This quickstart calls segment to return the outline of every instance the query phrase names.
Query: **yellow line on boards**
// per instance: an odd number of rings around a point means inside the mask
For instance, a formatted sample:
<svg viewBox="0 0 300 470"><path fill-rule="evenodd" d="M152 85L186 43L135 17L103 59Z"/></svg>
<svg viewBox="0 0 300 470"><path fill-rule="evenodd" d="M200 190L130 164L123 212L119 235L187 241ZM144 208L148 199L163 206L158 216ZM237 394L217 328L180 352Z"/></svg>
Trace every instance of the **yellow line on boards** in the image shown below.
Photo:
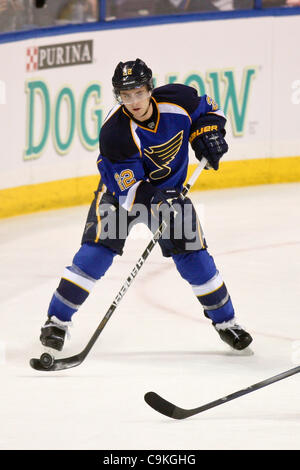
<svg viewBox="0 0 300 470"><path fill-rule="evenodd" d="M0 218L46 210L73 206L91 203L99 182L100 175L79 177L31 185L22 186L0 190ZM283 157L279 158L251 159L235 161L221 162L219 171L210 170L205 171L194 185L192 190L206 190L275 183L300 182L300 157ZM196 164L189 164L188 178L195 168Z"/></svg>
<svg viewBox="0 0 300 470"><path fill-rule="evenodd" d="M0 191L0 218L30 213L34 212L73 206L90 203L94 196L94 192L97 188L99 181L100 175L80 177L30 185L22 186L6 189Z"/></svg>
<svg viewBox="0 0 300 470"><path fill-rule="evenodd" d="M300 182L300 157L283 157L281 158L274 158L256 159L222 162L218 171L210 170L203 173L193 187L193 190L206 190L256 185L277 183ZM197 164L193 164L189 166L188 175L189 176Z"/></svg>

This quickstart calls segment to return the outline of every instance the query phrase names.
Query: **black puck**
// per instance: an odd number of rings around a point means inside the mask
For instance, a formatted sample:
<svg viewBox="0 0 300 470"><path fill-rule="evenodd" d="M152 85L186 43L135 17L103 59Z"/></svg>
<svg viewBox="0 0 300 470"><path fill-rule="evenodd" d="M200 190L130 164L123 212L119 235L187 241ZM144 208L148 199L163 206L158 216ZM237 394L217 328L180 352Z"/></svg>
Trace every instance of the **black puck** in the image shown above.
<svg viewBox="0 0 300 470"><path fill-rule="evenodd" d="M40 362L42 363L43 367L47 369L51 367L53 365L54 361L54 357L48 353L43 353L40 357Z"/></svg>

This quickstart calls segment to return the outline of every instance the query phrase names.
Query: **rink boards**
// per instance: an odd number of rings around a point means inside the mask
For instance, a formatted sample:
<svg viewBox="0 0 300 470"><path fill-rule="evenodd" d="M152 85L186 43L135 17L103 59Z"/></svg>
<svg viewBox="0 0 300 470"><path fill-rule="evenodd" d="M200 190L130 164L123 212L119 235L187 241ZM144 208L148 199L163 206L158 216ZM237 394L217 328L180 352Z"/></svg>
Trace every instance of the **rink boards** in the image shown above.
<svg viewBox="0 0 300 470"><path fill-rule="evenodd" d="M300 180L299 133L300 77L292 46L300 41L299 16L287 17L242 18L238 19L173 24L95 31L57 36L41 37L0 45L0 61L6 66L1 70L0 85L0 121L2 157L0 163L0 190L3 203L0 209L0 217L46 209L88 203L97 184L98 178L96 166L99 130L106 115L113 104L111 78L116 63L141 56L153 69L156 86L178 82L193 86L202 94L209 94L220 104L228 119L226 136L230 147L219 172L208 172L195 189L209 189ZM190 153L191 170L196 158Z"/></svg>

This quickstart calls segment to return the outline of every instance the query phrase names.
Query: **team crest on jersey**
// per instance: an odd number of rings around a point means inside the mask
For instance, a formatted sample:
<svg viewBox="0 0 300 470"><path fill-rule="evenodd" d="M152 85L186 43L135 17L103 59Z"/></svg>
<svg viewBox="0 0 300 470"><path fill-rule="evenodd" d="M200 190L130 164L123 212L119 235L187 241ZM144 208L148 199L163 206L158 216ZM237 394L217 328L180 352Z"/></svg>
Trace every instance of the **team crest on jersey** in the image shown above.
<svg viewBox="0 0 300 470"><path fill-rule="evenodd" d="M149 174L150 178L153 180L164 178L170 174L171 169L168 165L173 161L177 154L182 144L183 138L183 130L168 141L163 144L155 146L151 146L144 150L144 155L148 158L156 165L157 169L153 171Z"/></svg>

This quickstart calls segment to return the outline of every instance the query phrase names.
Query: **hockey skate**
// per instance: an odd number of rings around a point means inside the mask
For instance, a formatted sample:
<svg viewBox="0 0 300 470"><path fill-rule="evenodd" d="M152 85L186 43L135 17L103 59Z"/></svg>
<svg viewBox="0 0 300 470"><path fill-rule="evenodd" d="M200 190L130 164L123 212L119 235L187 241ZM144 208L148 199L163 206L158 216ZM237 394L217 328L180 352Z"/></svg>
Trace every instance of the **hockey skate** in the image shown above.
<svg viewBox="0 0 300 470"><path fill-rule="evenodd" d="M235 322L235 319L229 320L231 321L220 323L213 323L213 325L222 340L235 350L242 350L249 346L253 339L252 339L251 335Z"/></svg>
<svg viewBox="0 0 300 470"><path fill-rule="evenodd" d="M47 320L41 330L40 340L43 346L54 349L60 352L63 348L66 336L69 336L68 329L71 324L72 323L68 321L64 322L60 320L54 316L50 316Z"/></svg>

